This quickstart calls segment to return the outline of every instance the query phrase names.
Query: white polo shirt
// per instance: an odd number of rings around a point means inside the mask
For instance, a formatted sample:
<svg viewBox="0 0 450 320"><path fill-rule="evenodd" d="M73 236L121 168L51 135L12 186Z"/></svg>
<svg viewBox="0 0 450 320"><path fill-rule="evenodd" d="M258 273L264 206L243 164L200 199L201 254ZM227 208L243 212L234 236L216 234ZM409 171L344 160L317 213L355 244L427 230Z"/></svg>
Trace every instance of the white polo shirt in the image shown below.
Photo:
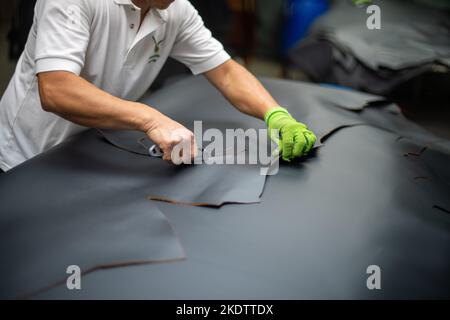
<svg viewBox="0 0 450 320"><path fill-rule="evenodd" d="M53 146L86 128L70 122L54 114L43 111L41 106L36 75L41 72L63 70L79 75L101 89L115 96L132 101L139 99L151 85L169 56L183 63L190 68L193 74L199 74L215 68L230 58L218 41L214 39L195 9L187 0L175 0L167 10L150 9L140 28L140 9L129 0L37 0L34 22L24 51L19 61L14 75L0 102L0 168L6 171Z"/></svg>

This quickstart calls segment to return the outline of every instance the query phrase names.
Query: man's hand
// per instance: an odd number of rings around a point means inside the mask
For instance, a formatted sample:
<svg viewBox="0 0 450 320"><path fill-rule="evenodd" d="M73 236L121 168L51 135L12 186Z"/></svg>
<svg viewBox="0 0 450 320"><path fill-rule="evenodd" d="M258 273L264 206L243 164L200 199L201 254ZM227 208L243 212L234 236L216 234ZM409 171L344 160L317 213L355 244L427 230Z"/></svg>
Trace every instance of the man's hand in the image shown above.
<svg viewBox="0 0 450 320"><path fill-rule="evenodd" d="M286 109L279 107L269 110L265 115L265 121L270 131L275 130L279 133L279 136L275 136L271 135L272 140L278 144L283 160L288 161L308 154L310 150L314 147L316 140L314 133L308 130L307 126L297 121L290 115Z"/></svg>
<svg viewBox="0 0 450 320"><path fill-rule="evenodd" d="M192 159L197 156L198 150L194 135L192 132L177 122L159 112L155 112L150 121L146 126L144 130L149 138L158 145L164 154L162 159L178 164L184 163L188 164L192 163ZM177 145L181 148L174 149ZM188 152L183 154L183 151L187 151ZM181 153L177 151L181 149Z"/></svg>

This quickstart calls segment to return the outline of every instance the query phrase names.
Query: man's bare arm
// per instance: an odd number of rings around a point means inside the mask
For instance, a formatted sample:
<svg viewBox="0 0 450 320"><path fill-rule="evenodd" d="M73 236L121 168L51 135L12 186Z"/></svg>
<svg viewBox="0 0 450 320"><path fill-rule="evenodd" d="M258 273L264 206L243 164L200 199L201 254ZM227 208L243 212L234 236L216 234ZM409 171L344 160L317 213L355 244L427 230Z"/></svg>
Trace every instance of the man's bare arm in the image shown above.
<svg viewBox="0 0 450 320"><path fill-rule="evenodd" d="M180 124L167 117L155 109L140 103L120 99L102 90L80 77L70 72L56 71L54 72L46 72L38 74L39 90L42 106L45 111L54 113L72 122L88 127L131 130L136 130L144 132L164 150L164 158L169 161L172 147L186 139L191 139L194 145L193 134ZM178 136L172 135L177 130Z"/></svg>
<svg viewBox="0 0 450 320"><path fill-rule="evenodd" d="M263 86L252 74L239 64L232 60L229 60L218 67L205 73L206 78L229 100L231 104L241 111L249 115L262 119L268 110L278 106L277 102L274 99Z"/></svg>

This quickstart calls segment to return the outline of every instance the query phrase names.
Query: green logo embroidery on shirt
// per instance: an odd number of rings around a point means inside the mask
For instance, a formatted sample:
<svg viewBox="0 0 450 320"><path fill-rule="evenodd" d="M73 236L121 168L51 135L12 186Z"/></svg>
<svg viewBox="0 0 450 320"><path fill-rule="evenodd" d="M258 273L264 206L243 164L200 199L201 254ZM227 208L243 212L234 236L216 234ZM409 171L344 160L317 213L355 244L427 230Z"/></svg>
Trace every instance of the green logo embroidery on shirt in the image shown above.
<svg viewBox="0 0 450 320"><path fill-rule="evenodd" d="M157 61L160 57L160 54L159 54L161 47L160 47L161 45L164 41L164 39L159 41L158 42L154 36L152 36L152 39L155 45L154 51L152 55L149 59L148 63L152 63L157 62Z"/></svg>

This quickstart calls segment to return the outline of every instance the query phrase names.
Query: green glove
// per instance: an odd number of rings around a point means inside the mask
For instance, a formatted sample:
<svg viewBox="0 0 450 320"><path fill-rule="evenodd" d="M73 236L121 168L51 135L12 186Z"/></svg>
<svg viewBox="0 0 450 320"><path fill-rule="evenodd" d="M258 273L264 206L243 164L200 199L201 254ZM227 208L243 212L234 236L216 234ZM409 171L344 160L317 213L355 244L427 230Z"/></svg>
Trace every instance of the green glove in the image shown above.
<svg viewBox="0 0 450 320"><path fill-rule="evenodd" d="M278 107L269 110L265 115L264 119L270 131L274 130L278 130L280 136L274 136L270 134L272 140L278 144L280 152L282 153L282 160L289 161L295 158L303 156L309 153L309 152L314 146L317 139L313 132L309 131L306 125L296 121L285 108Z"/></svg>
<svg viewBox="0 0 450 320"><path fill-rule="evenodd" d="M372 3L372 0L352 0L353 4L357 5L358 6L367 5Z"/></svg>

